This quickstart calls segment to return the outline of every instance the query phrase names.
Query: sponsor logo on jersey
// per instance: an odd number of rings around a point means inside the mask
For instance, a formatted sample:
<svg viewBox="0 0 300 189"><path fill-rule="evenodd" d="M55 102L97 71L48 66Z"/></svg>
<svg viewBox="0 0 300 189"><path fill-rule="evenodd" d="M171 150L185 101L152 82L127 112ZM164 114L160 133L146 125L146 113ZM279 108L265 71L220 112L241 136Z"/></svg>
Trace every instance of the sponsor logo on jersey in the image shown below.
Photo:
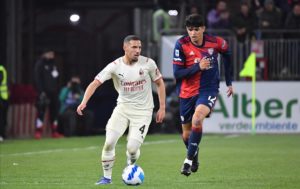
<svg viewBox="0 0 300 189"><path fill-rule="evenodd" d="M194 51L192 51L188 54L191 56L195 55Z"/></svg>

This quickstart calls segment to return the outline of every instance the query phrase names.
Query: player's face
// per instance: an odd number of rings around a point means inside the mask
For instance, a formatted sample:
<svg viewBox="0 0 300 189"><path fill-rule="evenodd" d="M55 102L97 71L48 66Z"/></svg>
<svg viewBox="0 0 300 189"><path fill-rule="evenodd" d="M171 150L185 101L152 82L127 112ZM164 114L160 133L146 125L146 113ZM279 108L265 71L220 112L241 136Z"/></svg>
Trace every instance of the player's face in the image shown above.
<svg viewBox="0 0 300 189"><path fill-rule="evenodd" d="M124 48L125 54L129 60L130 62L134 62L138 61L138 57L140 56L141 50L141 41L139 40L133 40L129 41L130 42L124 44Z"/></svg>
<svg viewBox="0 0 300 189"><path fill-rule="evenodd" d="M188 34L191 39L192 42L196 44L201 41L202 41L203 33L205 30L205 26L200 26L202 27L186 27Z"/></svg>

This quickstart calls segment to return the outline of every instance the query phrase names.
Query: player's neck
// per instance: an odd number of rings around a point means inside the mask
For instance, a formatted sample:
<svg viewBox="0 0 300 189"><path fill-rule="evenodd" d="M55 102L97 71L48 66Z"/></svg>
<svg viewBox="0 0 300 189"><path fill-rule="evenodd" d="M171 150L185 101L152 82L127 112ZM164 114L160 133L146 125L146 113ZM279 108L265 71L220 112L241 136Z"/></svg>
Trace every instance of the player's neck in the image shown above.
<svg viewBox="0 0 300 189"><path fill-rule="evenodd" d="M203 34L202 37L201 35L197 41L191 41L193 44L197 46L201 46L203 43Z"/></svg>
<svg viewBox="0 0 300 189"><path fill-rule="evenodd" d="M136 61L131 60L130 58L125 55L122 57L124 63L128 65L131 65L135 63Z"/></svg>

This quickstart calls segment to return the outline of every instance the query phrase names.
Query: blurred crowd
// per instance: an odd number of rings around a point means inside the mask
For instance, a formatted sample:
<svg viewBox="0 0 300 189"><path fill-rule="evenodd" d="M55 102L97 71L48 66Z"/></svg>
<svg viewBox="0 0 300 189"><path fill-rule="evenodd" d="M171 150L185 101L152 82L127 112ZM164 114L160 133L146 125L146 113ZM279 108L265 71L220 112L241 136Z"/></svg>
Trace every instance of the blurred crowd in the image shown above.
<svg viewBox="0 0 300 189"><path fill-rule="evenodd" d="M300 29L300 5L299 1L287 0L244 0L240 1L239 10L236 14L231 14L232 10L228 6L226 1L221 0L217 2L216 7L209 11L207 15L207 27L210 29L230 29L234 31L237 36L237 39L242 42L252 37L262 37L267 38L274 37L273 34L267 34L264 36L259 36L253 32L257 29L264 31L277 29L275 30L295 30Z"/></svg>
<svg viewBox="0 0 300 189"><path fill-rule="evenodd" d="M218 30L230 30L235 33L239 42L243 42L252 38L272 38L277 37L271 30L281 30L281 33L292 33L288 31L296 31L296 37L300 37L296 30L300 29L300 0L250 0L230 1L226 0L210 1L206 0L204 1L190 0L183 4L186 8L185 15L196 13L203 14L206 18L206 23L207 29ZM163 8L166 12L168 10L162 1L160 8L155 10L153 18L154 37L154 41L157 41L157 30L160 26L160 31L166 31L170 28L181 28L183 27L179 24L172 24L172 15L171 19L167 19L165 14L162 12ZM163 15L158 19L158 14ZM290 37L292 36L286 35L282 37ZM171 22L170 24L166 24L166 22ZM255 32L259 30L262 33ZM178 19L182 19L183 17ZM180 21L176 21L180 23Z"/></svg>

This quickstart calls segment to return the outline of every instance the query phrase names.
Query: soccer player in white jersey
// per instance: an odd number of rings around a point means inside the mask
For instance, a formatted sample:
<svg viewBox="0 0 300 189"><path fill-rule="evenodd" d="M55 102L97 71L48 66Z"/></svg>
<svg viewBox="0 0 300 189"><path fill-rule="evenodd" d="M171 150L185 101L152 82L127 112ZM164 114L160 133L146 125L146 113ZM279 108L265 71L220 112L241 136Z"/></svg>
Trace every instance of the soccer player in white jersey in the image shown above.
<svg viewBox="0 0 300 189"><path fill-rule="evenodd" d="M106 126L106 138L102 153L102 166L104 175L95 185L110 184L112 181L112 169L115 159L115 147L119 138L123 135L128 126L129 130L127 138L127 149L126 153L127 157L127 164L134 164L140 155L140 148L146 136L152 117L154 105L153 101L151 85L153 81L156 85L158 93L160 106L156 116L156 122L161 123L165 116L165 85L162 76L155 63L152 59L140 55L141 51L141 41L136 35L130 35L125 37L123 47L125 54L109 64L99 73L86 89L83 100L77 109L78 114L82 115L88 101L98 87L107 80L112 79L116 90L119 94L117 101L117 105L114 110Z"/></svg>

